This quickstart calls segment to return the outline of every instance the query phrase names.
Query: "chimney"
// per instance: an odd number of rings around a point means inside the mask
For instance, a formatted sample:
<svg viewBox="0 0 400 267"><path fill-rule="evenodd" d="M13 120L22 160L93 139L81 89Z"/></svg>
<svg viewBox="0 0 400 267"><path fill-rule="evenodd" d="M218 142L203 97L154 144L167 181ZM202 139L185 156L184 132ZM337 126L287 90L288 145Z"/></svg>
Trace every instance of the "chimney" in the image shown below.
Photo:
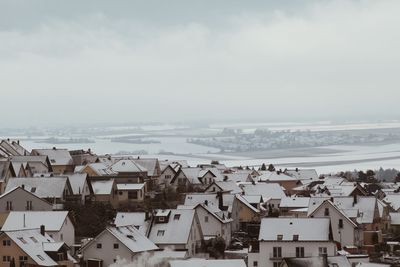
<svg viewBox="0 0 400 267"><path fill-rule="evenodd" d="M40 227L40 234L43 236L45 236L45 227L46 226L42 225Z"/></svg>
<svg viewBox="0 0 400 267"><path fill-rule="evenodd" d="M21 186L22 189L25 189L25 185L23 183Z"/></svg>
<svg viewBox="0 0 400 267"><path fill-rule="evenodd" d="M220 210L223 210L223 196L222 192L218 192L218 206Z"/></svg>
<svg viewBox="0 0 400 267"><path fill-rule="evenodd" d="M145 213L145 221L148 221L150 218L149 213L147 210Z"/></svg>
<svg viewBox="0 0 400 267"><path fill-rule="evenodd" d="M26 226L26 216L24 212L23 217L23 228L27 227Z"/></svg>
<svg viewBox="0 0 400 267"><path fill-rule="evenodd" d="M357 195L353 195L353 205L354 207L356 203L357 205Z"/></svg>
<svg viewBox="0 0 400 267"><path fill-rule="evenodd" d="M208 205L208 200L205 200L204 203L207 207Z"/></svg>

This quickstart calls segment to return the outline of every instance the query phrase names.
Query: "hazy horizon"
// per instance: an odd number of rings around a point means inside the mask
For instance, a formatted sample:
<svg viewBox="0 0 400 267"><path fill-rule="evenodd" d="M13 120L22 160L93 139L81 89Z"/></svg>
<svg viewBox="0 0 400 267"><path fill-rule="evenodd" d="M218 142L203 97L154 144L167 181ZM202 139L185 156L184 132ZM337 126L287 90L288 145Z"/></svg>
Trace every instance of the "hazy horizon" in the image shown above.
<svg viewBox="0 0 400 267"><path fill-rule="evenodd" d="M3 122L0 128L108 123L258 121L381 120L400 119L400 109L396 108L400 94L399 85L400 35L397 26L400 22L400 1L254 1L250 3L241 1L144 1L49 1L0 0L0 91L2 95Z"/></svg>

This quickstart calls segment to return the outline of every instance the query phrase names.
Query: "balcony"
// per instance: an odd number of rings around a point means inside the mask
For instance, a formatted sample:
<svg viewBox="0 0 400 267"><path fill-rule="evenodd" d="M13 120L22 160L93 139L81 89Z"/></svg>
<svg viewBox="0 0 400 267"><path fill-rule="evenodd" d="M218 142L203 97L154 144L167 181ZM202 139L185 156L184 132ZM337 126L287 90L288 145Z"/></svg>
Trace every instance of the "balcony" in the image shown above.
<svg viewBox="0 0 400 267"><path fill-rule="evenodd" d="M302 257L297 257L295 252L291 253L290 252L286 252L282 251L283 253L280 255L275 255L272 253L269 254L269 259L272 260L282 260L284 258L307 258L315 256L311 253L304 253L304 256Z"/></svg>

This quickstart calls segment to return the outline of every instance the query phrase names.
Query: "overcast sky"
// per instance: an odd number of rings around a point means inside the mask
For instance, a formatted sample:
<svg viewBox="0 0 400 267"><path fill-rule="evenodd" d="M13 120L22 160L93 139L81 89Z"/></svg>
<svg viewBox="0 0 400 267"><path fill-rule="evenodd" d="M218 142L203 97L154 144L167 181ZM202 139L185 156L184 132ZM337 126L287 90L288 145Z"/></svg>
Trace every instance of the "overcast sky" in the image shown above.
<svg viewBox="0 0 400 267"><path fill-rule="evenodd" d="M25 0L0 1L0 84L2 119L1 127L79 123L120 122L225 120L290 121L307 120L400 118L400 29L400 1L234 1L172 1L139 1Z"/></svg>

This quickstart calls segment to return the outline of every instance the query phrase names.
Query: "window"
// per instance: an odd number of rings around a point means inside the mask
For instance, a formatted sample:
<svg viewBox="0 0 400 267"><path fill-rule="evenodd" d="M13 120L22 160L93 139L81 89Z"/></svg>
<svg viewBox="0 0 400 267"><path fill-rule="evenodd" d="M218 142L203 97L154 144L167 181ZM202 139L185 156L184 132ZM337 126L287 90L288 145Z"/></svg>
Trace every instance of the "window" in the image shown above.
<svg viewBox="0 0 400 267"><path fill-rule="evenodd" d="M34 237L30 237L30 238L34 243L38 243L37 239Z"/></svg>
<svg viewBox="0 0 400 267"><path fill-rule="evenodd" d="M339 224L338 222L339 229L342 229L343 227L343 219L339 219Z"/></svg>
<svg viewBox="0 0 400 267"><path fill-rule="evenodd" d="M58 257L58 261L64 261L65 260L64 253L57 253Z"/></svg>
<svg viewBox="0 0 400 267"><path fill-rule="evenodd" d="M119 195L123 195L123 192L121 191L119 191Z"/></svg>
<svg viewBox="0 0 400 267"><path fill-rule="evenodd" d="M273 267L280 267L280 262L274 262L273 265Z"/></svg>
<svg viewBox="0 0 400 267"><path fill-rule="evenodd" d="M277 239L278 241L282 241L283 239L283 235L277 235Z"/></svg>
<svg viewBox="0 0 400 267"><path fill-rule="evenodd" d="M20 237L18 238L17 239L24 244L27 244L26 239L25 241L23 237Z"/></svg>
<svg viewBox="0 0 400 267"><path fill-rule="evenodd" d="M159 217L159 221L162 222L166 221L165 220L165 218L163 217Z"/></svg>
<svg viewBox="0 0 400 267"><path fill-rule="evenodd" d="M205 215L204 220L207 224L209 220L207 219L209 219L207 215L206 217Z"/></svg>
<svg viewBox="0 0 400 267"><path fill-rule="evenodd" d="M165 175L165 179L171 179L171 175Z"/></svg>
<svg viewBox="0 0 400 267"><path fill-rule="evenodd" d="M304 258L304 247L296 247L296 257L299 258Z"/></svg>
<svg viewBox="0 0 400 267"><path fill-rule="evenodd" d="M128 199L138 199L138 196L137 191L128 191Z"/></svg>
<svg viewBox="0 0 400 267"><path fill-rule="evenodd" d="M319 247L319 254L320 256L328 254L327 253L327 247Z"/></svg>
<svg viewBox="0 0 400 267"><path fill-rule="evenodd" d="M253 264L254 267L257 267L258 265L258 261L254 261Z"/></svg>
<svg viewBox="0 0 400 267"><path fill-rule="evenodd" d="M9 211L13 210L12 205L12 201L7 201L6 204L6 210Z"/></svg>
<svg viewBox="0 0 400 267"><path fill-rule="evenodd" d="M26 204L26 210L32 210L32 201L27 201Z"/></svg>
<svg viewBox="0 0 400 267"><path fill-rule="evenodd" d="M28 260L27 256L19 256L19 260L20 262L23 261L27 261Z"/></svg>
<svg viewBox="0 0 400 267"><path fill-rule="evenodd" d="M329 208L325 208L324 215L325 216L329 216Z"/></svg>
<svg viewBox="0 0 400 267"><path fill-rule="evenodd" d="M11 260L11 256L3 256L3 262L10 262Z"/></svg>
<svg viewBox="0 0 400 267"><path fill-rule="evenodd" d="M11 246L11 240L3 240L3 246Z"/></svg>
<svg viewBox="0 0 400 267"><path fill-rule="evenodd" d="M114 249L119 249L119 244L118 243L114 243L113 246Z"/></svg>
<svg viewBox="0 0 400 267"><path fill-rule="evenodd" d="M179 220L180 218L180 214L175 214L174 216L174 220Z"/></svg>
<svg viewBox="0 0 400 267"><path fill-rule="evenodd" d="M293 241L298 241L299 239L299 235L295 234L294 236L293 234Z"/></svg>
<svg viewBox="0 0 400 267"><path fill-rule="evenodd" d="M96 249L101 249L102 248L102 244L101 243L97 243L96 247L98 248Z"/></svg>
<svg viewBox="0 0 400 267"><path fill-rule="evenodd" d="M273 247L273 258L281 258L282 256L282 248L280 247Z"/></svg>
<svg viewBox="0 0 400 267"><path fill-rule="evenodd" d="M45 259L40 255L36 255L40 260L44 261Z"/></svg>
<svg viewBox="0 0 400 267"><path fill-rule="evenodd" d="M158 230L157 235L158 236L164 236L165 232L165 230Z"/></svg>
<svg viewBox="0 0 400 267"><path fill-rule="evenodd" d="M36 187L32 187L30 191L33 193L37 192L36 191Z"/></svg>

